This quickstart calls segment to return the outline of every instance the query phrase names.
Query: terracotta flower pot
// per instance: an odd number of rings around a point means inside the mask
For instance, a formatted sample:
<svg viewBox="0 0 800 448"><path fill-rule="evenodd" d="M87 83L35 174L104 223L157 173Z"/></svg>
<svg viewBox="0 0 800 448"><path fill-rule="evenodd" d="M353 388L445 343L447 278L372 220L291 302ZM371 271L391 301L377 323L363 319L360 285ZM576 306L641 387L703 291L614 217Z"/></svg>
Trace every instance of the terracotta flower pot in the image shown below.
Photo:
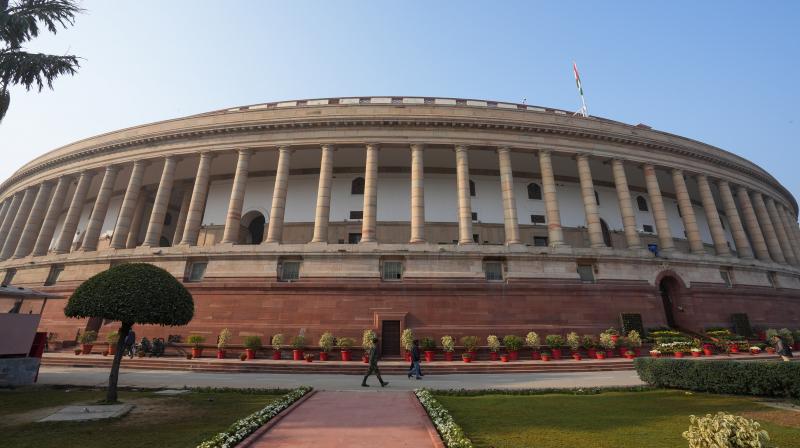
<svg viewBox="0 0 800 448"><path fill-rule="evenodd" d="M251 360L255 359L255 351L254 349L246 348L245 351L246 355L246 359Z"/></svg>
<svg viewBox="0 0 800 448"><path fill-rule="evenodd" d="M426 362L431 362L434 360L435 356L435 352L433 351L425 351L424 353Z"/></svg>
<svg viewBox="0 0 800 448"><path fill-rule="evenodd" d="M684 354L683 352L675 352L674 355L675 358L683 358Z"/></svg>
<svg viewBox="0 0 800 448"><path fill-rule="evenodd" d="M541 356L541 360L545 362L551 361L550 360L551 358L552 357L546 354L542 354Z"/></svg>
<svg viewBox="0 0 800 448"><path fill-rule="evenodd" d="M108 346L108 354L110 355L114 355L116 352L116 343L110 343Z"/></svg>
<svg viewBox="0 0 800 448"><path fill-rule="evenodd" d="M411 352L407 351L406 350L404 355L405 359L405 362L411 362Z"/></svg>
<svg viewBox="0 0 800 448"><path fill-rule="evenodd" d="M275 360L280 360L281 358L281 351L279 350L274 350L272 355L272 359Z"/></svg>
<svg viewBox="0 0 800 448"><path fill-rule="evenodd" d="M541 359L541 355L539 351L534 350L531 352L531 356L533 360L539 360Z"/></svg>
<svg viewBox="0 0 800 448"><path fill-rule="evenodd" d="M193 347L191 351L192 353L192 357L195 358L199 358L203 355L202 354L203 349L201 348Z"/></svg>
<svg viewBox="0 0 800 448"><path fill-rule="evenodd" d="M351 361L351 355L349 350L341 350L341 360L344 361Z"/></svg>
<svg viewBox="0 0 800 448"><path fill-rule="evenodd" d="M733 353L739 353L739 347L736 345L731 345L730 348L730 352Z"/></svg>
<svg viewBox="0 0 800 448"><path fill-rule="evenodd" d="M226 355L226 351L224 350L218 350L217 353L217 359L225 359Z"/></svg>
<svg viewBox="0 0 800 448"><path fill-rule="evenodd" d="M587 349L587 356L590 358L595 358L597 353L596 349L592 348L588 348L590 349Z"/></svg>
<svg viewBox="0 0 800 448"><path fill-rule="evenodd" d="M365 363L369 363L369 359L368 355L364 354L366 355L362 355L362 362Z"/></svg>
<svg viewBox="0 0 800 448"><path fill-rule="evenodd" d="M596 359L601 359L599 360L605 359L606 355L605 352L601 351L597 351L595 355Z"/></svg>
<svg viewBox="0 0 800 448"><path fill-rule="evenodd" d="M605 352L606 358L612 358L614 357L614 353L613 350L606 350Z"/></svg>
<svg viewBox="0 0 800 448"><path fill-rule="evenodd" d="M87 355L91 353L93 346L93 344L82 344L82 346L81 350L83 355Z"/></svg>
<svg viewBox="0 0 800 448"><path fill-rule="evenodd" d="M571 354L574 360L579 361L582 359L581 354L576 352Z"/></svg>
<svg viewBox="0 0 800 448"><path fill-rule="evenodd" d="M699 357L701 356L701 352L693 351L691 353L692 357Z"/></svg>
<svg viewBox="0 0 800 448"><path fill-rule="evenodd" d="M558 360L561 358L562 354L561 349L557 348L553 348L552 351L552 357L554 360Z"/></svg>
<svg viewBox="0 0 800 448"><path fill-rule="evenodd" d="M496 352L490 352L490 360L493 361L497 361L498 359L498 353Z"/></svg>
<svg viewBox="0 0 800 448"><path fill-rule="evenodd" d="M467 363L471 363L472 362L472 358L471 356L463 357L462 355L462 358L463 362Z"/></svg>
<svg viewBox="0 0 800 448"><path fill-rule="evenodd" d="M656 353L650 352L650 356L656 358L660 358L661 356L661 354L660 353Z"/></svg>
<svg viewBox="0 0 800 448"><path fill-rule="evenodd" d="M619 337L619 335L612 335L610 336L612 341L616 343L618 341Z"/></svg>
<svg viewBox="0 0 800 448"><path fill-rule="evenodd" d="M294 349L293 352L293 360L298 361L303 360L303 354L304 356L303 350L298 349Z"/></svg>
<svg viewBox="0 0 800 448"><path fill-rule="evenodd" d="M706 356L712 356L713 354L713 349L704 347L703 350L703 354Z"/></svg>
<svg viewBox="0 0 800 448"><path fill-rule="evenodd" d="M516 351L511 351L509 352L509 356L510 360L515 361L516 361L519 359L519 355L518 351L514 350Z"/></svg>
<svg viewBox="0 0 800 448"><path fill-rule="evenodd" d="M776 351L774 347L767 347L766 350L768 354L775 354Z"/></svg>
<svg viewBox="0 0 800 448"><path fill-rule="evenodd" d="M750 350L751 355L756 355L760 354L761 351L759 350Z"/></svg>
<svg viewBox="0 0 800 448"><path fill-rule="evenodd" d="M453 353L451 352L445 352L444 354L446 362L447 361L452 361L453 359Z"/></svg>
<svg viewBox="0 0 800 448"><path fill-rule="evenodd" d="M319 355L319 360L322 361L328 361L328 353L326 352L320 352Z"/></svg>

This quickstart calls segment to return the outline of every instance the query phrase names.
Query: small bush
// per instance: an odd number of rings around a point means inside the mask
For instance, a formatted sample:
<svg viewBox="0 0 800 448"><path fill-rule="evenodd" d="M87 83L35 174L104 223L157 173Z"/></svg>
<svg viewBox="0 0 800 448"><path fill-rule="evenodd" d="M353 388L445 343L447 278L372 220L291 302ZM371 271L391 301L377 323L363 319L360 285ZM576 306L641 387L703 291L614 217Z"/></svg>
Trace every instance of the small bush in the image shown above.
<svg viewBox="0 0 800 448"><path fill-rule="evenodd" d="M497 352L499 349L501 345L499 338L495 335L489 335L487 338L487 347L488 345L490 351L493 352Z"/></svg>
<svg viewBox="0 0 800 448"><path fill-rule="evenodd" d="M760 423L738 416L720 412L715 415L708 414L704 417L690 416L690 428L681 435L689 441L689 448L759 448L768 446L764 444L769 440L768 433L760 428Z"/></svg>
<svg viewBox="0 0 800 448"><path fill-rule="evenodd" d="M337 346L342 350L348 350L355 344L355 340L353 338L345 337L340 337L342 338L337 338Z"/></svg>
<svg viewBox="0 0 800 448"><path fill-rule="evenodd" d="M84 344L93 344L97 339L97 332L92 330L87 330L79 336L79 343Z"/></svg>
<svg viewBox="0 0 800 448"><path fill-rule="evenodd" d="M401 345L405 350L410 352L413 347L413 342L415 338L415 335L412 329L407 328L402 331L401 337Z"/></svg>
<svg viewBox="0 0 800 448"><path fill-rule="evenodd" d="M634 365L641 380L652 386L725 394L749 395L800 398L800 363L769 362L715 361L701 361L678 359L636 358Z"/></svg>
<svg viewBox="0 0 800 448"><path fill-rule="evenodd" d="M443 350L443 351L448 352L453 352L455 349L455 343L452 337L448 335L441 337L441 342Z"/></svg>
<svg viewBox="0 0 800 448"><path fill-rule="evenodd" d="M460 341L464 347L466 352L472 352L476 350L478 346L478 337L474 336L463 336Z"/></svg>
<svg viewBox="0 0 800 448"><path fill-rule="evenodd" d="M115 344L118 342L119 338L119 333L116 331L109 333L106 338L107 342L110 344Z"/></svg>
<svg viewBox="0 0 800 448"><path fill-rule="evenodd" d="M196 348L200 348L205 341L205 337L204 337L200 335L192 335L187 338L187 342L192 345Z"/></svg>
<svg viewBox="0 0 800 448"><path fill-rule="evenodd" d="M545 339L547 345L551 348L558 348L564 345L564 341L562 337L563 336L558 335L550 334L552 335L547 335Z"/></svg>
<svg viewBox="0 0 800 448"><path fill-rule="evenodd" d="M334 338L333 334L329 332L324 332L321 336L319 340L319 345L322 351L326 353L330 352L333 347L334 343Z"/></svg>
<svg viewBox="0 0 800 448"><path fill-rule="evenodd" d="M244 342L243 344L246 348L254 350L259 350L262 346L262 342L260 336L248 336L244 338Z"/></svg>
<svg viewBox="0 0 800 448"><path fill-rule="evenodd" d="M227 328L223 328L220 332L218 336L217 344L218 350L225 350L229 343L232 337L232 332Z"/></svg>
<svg viewBox="0 0 800 448"><path fill-rule="evenodd" d="M272 336L271 343L273 350L277 351L280 350L284 342L284 335L279 333Z"/></svg>
<svg viewBox="0 0 800 448"><path fill-rule="evenodd" d="M613 339L611 333L605 332L600 334L599 341L600 346L606 350L612 350L616 347L616 343Z"/></svg>
<svg viewBox="0 0 800 448"><path fill-rule="evenodd" d="M301 350L305 347L306 343L306 340L304 334L300 334L292 338L291 344L293 348L297 350Z"/></svg>
<svg viewBox="0 0 800 448"><path fill-rule="evenodd" d="M569 332L566 337L566 342L572 351L577 352L581 346L581 341L579 335L575 332Z"/></svg>
<svg viewBox="0 0 800 448"><path fill-rule="evenodd" d="M533 350L537 350L540 346L540 339L537 333L536 333L532 331L526 335L525 342L527 346Z"/></svg>
<svg viewBox="0 0 800 448"><path fill-rule="evenodd" d="M503 339L503 344L508 351L519 351L522 347L524 343L523 339L521 337L514 335L506 335Z"/></svg>
<svg viewBox="0 0 800 448"><path fill-rule="evenodd" d="M421 345L424 351L431 351L435 350L436 346L435 340L429 337L426 337L421 340Z"/></svg>
<svg viewBox="0 0 800 448"><path fill-rule="evenodd" d="M362 347L366 353L370 351L374 345L373 341L376 337L375 332L371 329L365 329L362 335Z"/></svg>

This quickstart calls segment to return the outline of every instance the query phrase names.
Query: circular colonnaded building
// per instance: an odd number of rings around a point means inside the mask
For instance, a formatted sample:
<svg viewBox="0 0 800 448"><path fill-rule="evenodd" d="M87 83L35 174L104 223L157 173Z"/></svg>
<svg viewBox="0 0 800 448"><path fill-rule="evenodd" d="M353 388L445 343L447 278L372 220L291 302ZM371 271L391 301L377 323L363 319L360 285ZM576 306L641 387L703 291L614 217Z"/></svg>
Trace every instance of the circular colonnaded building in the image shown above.
<svg viewBox="0 0 800 448"><path fill-rule="evenodd" d="M34 159L0 185L0 266L6 282L68 296L83 280L118 263L145 262L161 266L183 281L195 298L195 320L183 328L143 327L138 335L204 334L210 342L227 326L238 344L247 335L305 334L313 344L323 331L358 338L366 327L382 336L384 354L399 353L399 332L411 327L421 336L546 333L595 332L620 324L620 314L640 314L645 327L671 326L691 330L732 325L732 315L747 314L751 325L797 327L800 320L800 238L797 201L767 171L732 153L676 135L596 117L577 117L562 110L490 101L415 97L358 97L279 102L239 107L124 129L76 142ZM48 300L39 330L54 333L54 339L70 341L85 328L111 332L116 323L64 318L65 300Z"/></svg>

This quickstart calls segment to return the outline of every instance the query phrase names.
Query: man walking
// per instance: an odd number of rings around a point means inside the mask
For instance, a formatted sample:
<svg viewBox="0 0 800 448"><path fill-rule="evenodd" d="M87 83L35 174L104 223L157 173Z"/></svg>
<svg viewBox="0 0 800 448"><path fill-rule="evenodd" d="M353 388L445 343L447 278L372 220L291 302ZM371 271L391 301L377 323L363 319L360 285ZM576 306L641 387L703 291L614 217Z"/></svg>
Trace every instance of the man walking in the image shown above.
<svg viewBox="0 0 800 448"><path fill-rule="evenodd" d="M413 342L411 353L411 365L408 374L408 378L410 379L412 375L415 375L416 379L419 380L421 379L420 354L419 345L419 340L415 339Z"/></svg>
<svg viewBox="0 0 800 448"><path fill-rule="evenodd" d="M783 341L779 336L775 335L772 337L772 341L776 350L776 353L781 356L782 360L786 362L791 361L792 352L788 344Z"/></svg>
<svg viewBox="0 0 800 448"><path fill-rule="evenodd" d="M373 344L369 352L369 367L367 373L363 378L361 386L364 387L370 387L366 382L369 376L374 373L379 381L382 388L389 384L388 382L384 382L381 377L379 369L377 363L378 359L377 346L378 341L377 337L372 340Z"/></svg>
<svg viewBox="0 0 800 448"><path fill-rule="evenodd" d="M128 333L124 341L124 347L123 356L128 353L132 360L134 356L134 349L136 340L136 336L135 331L131 328Z"/></svg>

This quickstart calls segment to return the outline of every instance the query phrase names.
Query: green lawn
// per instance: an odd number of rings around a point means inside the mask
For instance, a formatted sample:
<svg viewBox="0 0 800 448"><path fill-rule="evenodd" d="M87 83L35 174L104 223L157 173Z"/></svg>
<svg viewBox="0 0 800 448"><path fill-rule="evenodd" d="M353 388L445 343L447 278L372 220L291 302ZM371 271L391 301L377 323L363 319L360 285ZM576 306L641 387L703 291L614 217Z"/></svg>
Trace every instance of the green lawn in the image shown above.
<svg viewBox="0 0 800 448"><path fill-rule="evenodd" d="M11 390L0 390L0 446L48 448L80 446L85 448L104 447L191 447L214 434L223 430L236 420L262 408L267 404L280 396L273 393L211 392L196 392L170 397L159 396L147 391L120 391L120 401L133 403L137 406L127 415L119 419L76 423L69 422L39 423L34 421L50 414L62 406L77 404L94 404L105 397L105 391L78 388L68 389L57 389L36 387Z"/></svg>
<svg viewBox="0 0 800 448"><path fill-rule="evenodd" d="M437 399L448 409L477 447L510 448L530 447L543 448L627 448L672 448L689 446L680 434L688 428L690 414L701 415L722 411L746 416L760 422L769 433L773 444L782 448L800 447L800 413L763 406L750 397L736 397L666 390L639 392L608 392L596 395L574 395L556 394L525 396L503 395L487 395L468 397L436 395Z"/></svg>

